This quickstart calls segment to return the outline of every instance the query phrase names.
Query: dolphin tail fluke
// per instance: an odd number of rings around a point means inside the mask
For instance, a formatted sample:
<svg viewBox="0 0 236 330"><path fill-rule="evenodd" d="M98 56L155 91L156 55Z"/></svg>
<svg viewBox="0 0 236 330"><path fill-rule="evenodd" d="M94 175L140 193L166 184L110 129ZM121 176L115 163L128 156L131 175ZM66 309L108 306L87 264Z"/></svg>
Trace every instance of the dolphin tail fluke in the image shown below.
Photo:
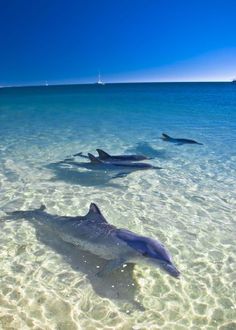
<svg viewBox="0 0 236 330"><path fill-rule="evenodd" d="M103 160L107 159L111 157L109 154L104 151L100 149L96 149L97 153L98 151L99 157L99 158Z"/></svg>
<svg viewBox="0 0 236 330"><path fill-rule="evenodd" d="M22 218L26 218L30 215L31 215L35 212L41 212L45 211L46 207L43 203L38 209L29 210L25 211L21 210L13 211L6 211L6 217L4 218L5 220L14 219L14 220Z"/></svg>
<svg viewBox="0 0 236 330"><path fill-rule="evenodd" d="M96 164L101 164L102 162L95 157L95 156L90 153L88 153L88 157L91 162L91 163Z"/></svg>
<svg viewBox="0 0 236 330"><path fill-rule="evenodd" d="M80 153L73 154L74 157L79 156L83 155L82 154L82 152L78 152Z"/></svg>
<svg viewBox="0 0 236 330"><path fill-rule="evenodd" d="M5 211L6 216L3 217L4 222L6 220L17 220L23 218L24 218L25 214L26 211Z"/></svg>
<svg viewBox="0 0 236 330"><path fill-rule="evenodd" d="M89 157L85 155L84 156L82 152L80 152L78 153L73 155L73 157L78 157L76 156L88 159Z"/></svg>

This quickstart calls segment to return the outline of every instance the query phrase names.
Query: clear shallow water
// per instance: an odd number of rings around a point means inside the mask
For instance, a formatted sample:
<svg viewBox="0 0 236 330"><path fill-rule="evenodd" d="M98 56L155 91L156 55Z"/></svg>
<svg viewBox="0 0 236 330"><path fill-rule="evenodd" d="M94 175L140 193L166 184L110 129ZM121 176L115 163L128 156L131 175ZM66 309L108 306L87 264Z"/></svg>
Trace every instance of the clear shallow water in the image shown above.
<svg viewBox="0 0 236 330"><path fill-rule="evenodd" d="M236 90L234 84L154 84L50 87L34 88L0 89L0 215L3 220L6 210L33 209L45 203L49 213L64 215L84 215L91 201L96 202L109 222L147 236L156 237L166 245L182 274L181 280L175 280L160 270L142 265L127 267L103 279L96 277L97 267L102 265L102 260L61 241L55 234L32 222L24 220L0 222L0 263L0 328L7 329L195 329L214 329L227 330L236 328L236 252L235 241L236 219ZM151 163L164 169L135 172L124 178L112 179L110 175L57 169L47 165L79 151L93 152L99 147L114 154L137 152L155 157ZM175 136L191 138L203 142L203 146L193 145L178 146L162 142L159 138L162 132Z"/></svg>

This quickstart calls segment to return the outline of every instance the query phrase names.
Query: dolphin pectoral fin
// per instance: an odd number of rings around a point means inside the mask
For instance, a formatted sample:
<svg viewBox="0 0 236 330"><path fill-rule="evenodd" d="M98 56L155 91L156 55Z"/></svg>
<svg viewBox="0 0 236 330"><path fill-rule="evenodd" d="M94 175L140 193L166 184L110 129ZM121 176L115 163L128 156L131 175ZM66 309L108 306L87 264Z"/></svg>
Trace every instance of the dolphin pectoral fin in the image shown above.
<svg viewBox="0 0 236 330"><path fill-rule="evenodd" d="M117 259L115 259L107 261L104 266L96 275L100 277L106 276L107 275L119 268L125 263L125 259L121 258Z"/></svg>

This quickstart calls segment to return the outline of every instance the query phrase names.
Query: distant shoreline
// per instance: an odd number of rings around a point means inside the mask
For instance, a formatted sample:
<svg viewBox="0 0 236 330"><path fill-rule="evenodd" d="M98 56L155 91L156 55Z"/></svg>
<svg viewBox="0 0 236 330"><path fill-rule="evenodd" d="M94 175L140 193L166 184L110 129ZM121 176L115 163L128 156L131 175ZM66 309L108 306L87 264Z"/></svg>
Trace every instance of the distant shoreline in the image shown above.
<svg viewBox="0 0 236 330"><path fill-rule="evenodd" d="M203 84L207 84L211 83L214 84L223 83L228 84L232 84L232 81L168 81L163 82L159 81L157 82L106 82L105 85L101 86L96 83L77 83L59 84L61 83L55 84L51 84L47 85L47 86L43 84L35 85L20 85L4 86L0 86L0 89L13 88L36 88L40 87L48 88L52 87L79 86L92 86L100 88L104 88L108 85L122 85L127 84L125 85L144 84L199 84L199 83Z"/></svg>

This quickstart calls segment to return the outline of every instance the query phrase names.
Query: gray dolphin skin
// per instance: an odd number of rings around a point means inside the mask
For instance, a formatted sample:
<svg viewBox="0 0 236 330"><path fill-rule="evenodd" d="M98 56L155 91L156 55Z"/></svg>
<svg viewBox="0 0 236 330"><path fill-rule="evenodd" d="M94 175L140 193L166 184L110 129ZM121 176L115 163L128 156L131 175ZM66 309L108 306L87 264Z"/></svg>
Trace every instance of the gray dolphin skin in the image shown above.
<svg viewBox="0 0 236 330"><path fill-rule="evenodd" d="M75 217L51 215L45 211L46 207L43 205L38 209L30 211L16 211L7 213L9 218L14 219L24 218L33 221L35 220L48 227L63 240L104 259L107 261L103 269L96 275L101 276L106 275L121 267L125 263L145 263L162 269L170 275L174 277L179 277L180 273L174 265L170 255L166 248L161 243L154 239L139 235L125 229L119 229L107 222L96 204L91 203L88 213L84 216L75 216Z"/></svg>
<svg viewBox="0 0 236 330"><path fill-rule="evenodd" d="M110 164L107 166L111 166L127 168L146 169L162 169L159 167L157 167L147 163L140 163L128 162L116 161L112 161L107 164ZM108 163L103 161L102 161L98 159L93 155L89 153L88 152L88 156L91 162L96 164L105 165Z"/></svg>
<svg viewBox="0 0 236 330"><path fill-rule="evenodd" d="M148 160L152 158L148 157L147 157L143 155L109 155L108 153L101 149L96 149L96 152L97 150L99 156L95 158L97 158L99 160L106 162L110 162L131 161L129 162L137 161ZM72 156L77 156L85 158L89 158L90 157L83 155L81 152L74 155Z"/></svg>
<svg viewBox="0 0 236 330"><path fill-rule="evenodd" d="M150 164L146 163L127 162L117 161L105 162L100 160L92 154L88 153L88 158L91 162L81 162L83 163L76 162L70 159L67 159L63 161L59 162L59 164L68 164L74 166L91 170L115 171L119 170L128 171L128 172L140 170L157 169L161 169L161 167L154 166Z"/></svg>
<svg viewBox="0 0 236 330"><path fill-rule="evenodd" d="M168 135L164 133L162 133L162 135L161 139L164 141L179 144L177 145L190 144L194 144L203 145L203 144L198 142L194 140L182 138L173 138Z"/></svg>

